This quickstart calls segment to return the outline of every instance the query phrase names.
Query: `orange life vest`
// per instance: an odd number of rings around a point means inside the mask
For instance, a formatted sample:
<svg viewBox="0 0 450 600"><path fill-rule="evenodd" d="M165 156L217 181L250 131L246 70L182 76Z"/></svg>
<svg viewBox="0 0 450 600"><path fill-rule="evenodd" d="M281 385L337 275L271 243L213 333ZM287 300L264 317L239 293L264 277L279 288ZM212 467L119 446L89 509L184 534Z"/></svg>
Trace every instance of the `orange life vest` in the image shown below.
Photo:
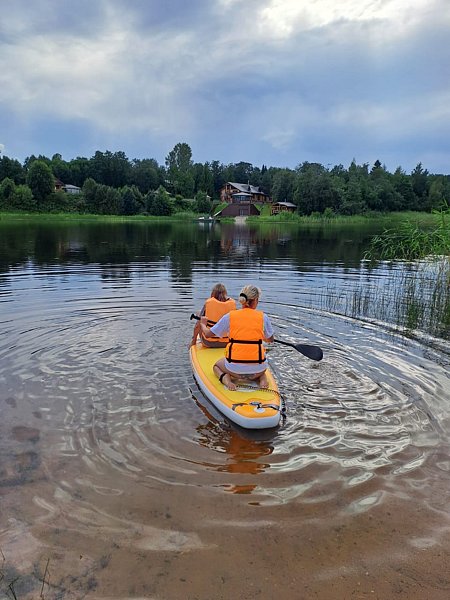
<svg viewBox="0 0 450 600"><path fill-rule="evenodd" d="M236 309L236 301L230 298L225 301L220 301L213 297L211 297L206 300L204 314L207 318L207 327L210 328L226 314ZM229 340L229 337L217 338L206 338L202 336L202 342L205 346L212 347L225 347Z"/></svg>
<svg viewBox="0 0 450 600"><path fill-rule="evenodd" d="M230 329L229 333L230 341L226 348L225 355L228 361L233 363L262 363L265 359L265 354L262 342L264 338L264 312L249 308L245 308L230 313Z"/></svg>

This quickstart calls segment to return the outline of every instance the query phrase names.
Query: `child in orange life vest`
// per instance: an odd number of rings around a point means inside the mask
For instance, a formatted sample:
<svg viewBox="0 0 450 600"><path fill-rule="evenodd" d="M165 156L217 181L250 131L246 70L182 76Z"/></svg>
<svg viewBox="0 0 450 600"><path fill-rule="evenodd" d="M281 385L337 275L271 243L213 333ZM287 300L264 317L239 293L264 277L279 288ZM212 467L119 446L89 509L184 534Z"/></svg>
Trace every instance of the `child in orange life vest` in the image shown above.
<svg viewBox="0 0 450 600"><path fill-rule="evenodd" d="M239 297L242 309L228 314L221 318L219 322L208 330L206 325L207 321L206 317L202 317L201 322L202 335L206 338L229 335L230 341L225 351L225 356L217 361L213 368L216 375L223 384L231 390L236 390L235 380L244 379L257 380L261 388L268 387L268 382L265 373L268 366L262 341L272 342L274 338L273 329L269 319L262 311L256 310L261 293L259 289L252 285L246 285L242 290Z"/></svg>
<svg viewBox="0 0 450 600"><path fill-rule="evenodd" d="M200 313L201 317L205 316L207 320L207 328L220 320L223 316L233 310L236 310L236 301L228 297L226 288L223 284L218 283L212 289L210 298L207 299ZM193 336L191 341L191 345L195 345L199 334L203 345L209 347L226 347L228 342L228 337L220 337L208 340L202 333L201 328L200 321L197 321L193 332Z"/></svg>

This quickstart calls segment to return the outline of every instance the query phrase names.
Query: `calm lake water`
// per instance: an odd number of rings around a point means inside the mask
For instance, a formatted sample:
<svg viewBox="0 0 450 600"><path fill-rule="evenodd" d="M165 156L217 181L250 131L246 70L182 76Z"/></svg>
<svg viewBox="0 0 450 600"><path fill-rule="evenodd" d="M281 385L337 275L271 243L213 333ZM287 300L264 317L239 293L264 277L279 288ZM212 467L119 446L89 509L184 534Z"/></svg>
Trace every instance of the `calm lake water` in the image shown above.
<svg viewBox="0 0 450 600"><path fill-rule="evenodd" d="M399 280L415 270L400 264L369 267L361 260L371 235L381 229L310 229L293 226L202 225L195 223L125 224L17 222L0 223L0 598L80 599L326 599L369 598L448 599L450 592L450 390L448 342L437 337L401 334L388 313L360 318L340 313L356 289L376 289L379 298L387 298ZM287 418L279 429L252 433L231 425L201 396L192 377L187 351L194 323L189 319L220 280L235 299L244 283L255 283L264 290L260 307L269 314L279 338L322 346L325 360L316 364L291 349L274 344L268 356L287 404Z"/></svg>

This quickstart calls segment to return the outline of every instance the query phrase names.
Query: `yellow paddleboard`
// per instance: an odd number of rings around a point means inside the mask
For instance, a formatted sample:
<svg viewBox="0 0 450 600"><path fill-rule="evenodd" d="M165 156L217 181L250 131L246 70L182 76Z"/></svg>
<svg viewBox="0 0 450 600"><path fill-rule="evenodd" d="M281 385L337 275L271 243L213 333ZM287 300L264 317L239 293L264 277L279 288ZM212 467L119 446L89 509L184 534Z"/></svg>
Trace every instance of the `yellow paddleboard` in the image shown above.
<svg viewBox="0 0 450 600"><path fill-rule="evenodd" d="M282 400L276 383L271 371L267 369L266 374L269 384L267 389L260 389L256 383L245 380L239 381L237 391L231 391L219 381L213 372L213 366L218 359L224 356L224 348L207 348L199 342L190 348L190 358L194 377L200 389L207 399L223 414L229 419L242 427L251 429L275 428L279 423L282 411Z"/></svg>

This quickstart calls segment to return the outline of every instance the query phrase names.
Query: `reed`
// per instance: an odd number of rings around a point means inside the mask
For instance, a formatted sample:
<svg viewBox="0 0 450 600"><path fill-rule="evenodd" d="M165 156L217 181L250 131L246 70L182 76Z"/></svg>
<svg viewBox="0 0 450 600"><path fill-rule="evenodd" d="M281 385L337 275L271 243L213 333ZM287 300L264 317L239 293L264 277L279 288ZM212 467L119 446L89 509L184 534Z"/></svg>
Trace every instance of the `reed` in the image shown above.
<svg viewBox="0 0 450 600"><path fill-rule="evenodd" d="M333 288L328 288L326 293L320 297L321 308L336 313L356 318L362 317L391 324L403 328L408 332L418 330L433 336L445 339L450 338L450 259L443 256L440 260L424 260L386 275L389 279L389 285L370 283L337 293Z"/></svg>
<svg viewBox="0 0 450 600"><path fill-rule="evenodd" d="M314 213L308 216L292 213L284 212L274 215L268 215L252 216L247 218L247 222L252 224L261 223L282 223L313 226L318 227L356 226L377 223L398 224L404 221L410 221L415 222L421 227L430 227L434 225L436 221L435 216L429 213L421 213L408 211L402 212L383 213L375 211L368 212L362 215L340 215L332 212Z"/></svg>
<svg viewBox="0 0 450 600"><path fill-rule="evenodd" d="M450 210L447 206L441 210L433 213L434 222L432 228L425 228L418 223L408 219L402 222L397 229L387 229L380 235L374 236L370 246L365 254L365 258L372 261L377 260L392 260L396 259L409 260L419 259L431 256L450 256Z"/></svg>

